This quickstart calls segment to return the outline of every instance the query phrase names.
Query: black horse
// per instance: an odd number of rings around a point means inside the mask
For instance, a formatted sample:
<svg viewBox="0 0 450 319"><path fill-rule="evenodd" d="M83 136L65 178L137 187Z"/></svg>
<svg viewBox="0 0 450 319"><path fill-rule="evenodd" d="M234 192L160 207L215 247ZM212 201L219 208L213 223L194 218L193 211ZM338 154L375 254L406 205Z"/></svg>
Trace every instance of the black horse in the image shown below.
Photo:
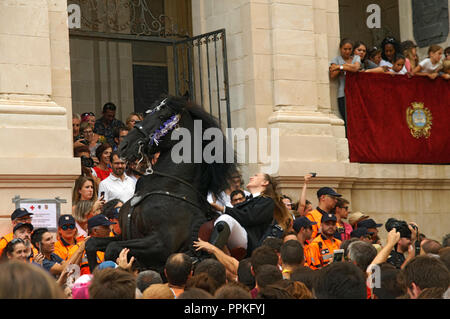
<svg viewBox="0 0 450 319"><path fill-rule="evenodd" d="M203 151L211 141L202 139L204 131L210 128L220 129L217 120L198 106L190 103L183 98L169 97L157 103L149 110L143 122L136 124L134 129L129 132L120 145L120 156L128 163L139 161L142 168L136 168L142 176L137 183L134 197L121 207L119 221L122 232L121 239L94 240L89 246L91 256L94 250L105 250L105 260L115 260L123 248L128 248L141 266L148 269L162 270L169 255L176 252L183 252L195 258L201 258L192 246L193 240L197 240L200 226L215 217L215 213L205 199L209 190L216 195L228 187L228 181L236 167L234 153L231 161L225 150L230 150L224 135L217 137L215 144L223 148L213 155L221 159L208 164L204 159ZM184 140L175 139L175 132L179 133L183 130L190 133L184 136ZM159 154L156 164L151 165L154 154ZM179 156L184 156L184 162L179 162ZM179 145L186 145L183 150Z"/></svg>

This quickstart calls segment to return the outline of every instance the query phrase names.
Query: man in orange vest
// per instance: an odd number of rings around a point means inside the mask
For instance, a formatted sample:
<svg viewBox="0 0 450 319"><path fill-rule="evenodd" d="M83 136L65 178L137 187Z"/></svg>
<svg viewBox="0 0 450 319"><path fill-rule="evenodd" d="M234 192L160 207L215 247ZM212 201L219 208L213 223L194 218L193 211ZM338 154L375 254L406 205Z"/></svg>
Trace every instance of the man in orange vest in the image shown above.
<svg viewBox="0 0 450 319"><path fill-rule="evenodd" d="M115 224L108 219L105 215L100 214L90 218L88 221L88 230L90 237L99 238L105 238L110 237L110 226ZM102 251L96 251L87 249L89 250L85 250L80 267L81 269L80 274L88 274L92 273L96 266L104 261L104 257L105 253ZM86 245L89 245L89 241L88 241Z"/></svg>
<svg viewBox="0 0 450 319"><path fill-rule="evenodd" d="M331 213L334 209L337 203L337 199L343 195L339 194L330 187L321 187L317 192L318 202L319 200L318 207L314 210L309 212L306 216L311 222L315 222L316 224L312 226L313 231L312 236L313 239L317 237L320 231L321 223L322 216Z"/></svg>
<svg viewBox="0 0 450 319"><path fill-rule="evenodd" d="M336 231L336 227L337 217L333 214L329 213L323 215L321 221L322 228L322 232L313 240L309 246L309 250L310 258L309 267L314 270L321 268L327 265L333 261L334 251L340 249L341 240L335 238L334 234Z"/></svg>
<svg viewBox="0 0 450 319"><path fill-rule="evenodd" d="M296 218L293 223L293 229L297 234L297 238L300 243L303 247L305 263L305 266L308 267L310 263L309 245L310 243L312 232L312 226L317 224L315 222L311 222L307 217L302 216Z"/></svg>
<svg viewBox="0 0 450 319"><path fill-rule="evenodd" d="M11 220L12 226L13 228L20 223L26 223L31 224L32 220L32 215L34 214L29 212L24 208L18 208L14 210L14 211L11 215ZM0 256L3 251L3 250L6 246L14 237L14 231L5 235L0 238Z"/></svg>

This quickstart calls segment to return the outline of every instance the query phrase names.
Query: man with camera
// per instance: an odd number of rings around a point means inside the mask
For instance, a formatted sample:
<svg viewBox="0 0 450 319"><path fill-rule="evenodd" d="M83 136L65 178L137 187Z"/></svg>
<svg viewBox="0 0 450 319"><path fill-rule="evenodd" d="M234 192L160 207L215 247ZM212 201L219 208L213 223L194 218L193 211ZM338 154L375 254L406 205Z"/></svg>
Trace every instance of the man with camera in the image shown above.
<svg viewBox="0 0 450 319"><path fill-rule="evenodd" d="M394 227L400 234L400 238L394 246L394 248L391 252L387 260L387 262L393 265L397 268L403 268L409 260L411 260L417 254L416 249L416 243L418 235L418 229L417 225L413 223L409 223L409 224L404 221L400 221L393 218L389 218L385 225L387 231L390 232ZM403 255L408 252L407 258ZM420 245L419 248L419 253L420 251Z"/></svg>

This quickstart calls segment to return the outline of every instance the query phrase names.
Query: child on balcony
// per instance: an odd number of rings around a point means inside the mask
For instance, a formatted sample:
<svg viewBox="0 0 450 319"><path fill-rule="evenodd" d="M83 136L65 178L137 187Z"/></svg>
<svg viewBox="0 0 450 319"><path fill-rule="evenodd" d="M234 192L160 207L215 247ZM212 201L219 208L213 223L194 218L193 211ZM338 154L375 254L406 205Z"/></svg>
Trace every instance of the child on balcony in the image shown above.
<svg viewBox="0 0 450 319"><path fill-rule="evenodd" d="M442 65L441 60L443 52L443 48L438 45L431 45L428 50L428 55L429 57L421 61L417 67L413 69L413 74L421 76L427 76L431 79L435 79L439 75L439 71L442 69Z"/></svg>
<svg viewBox="0 0 450 319"><path fill-rule="evenodd" d="M403 75L407 73L406 69L404 67L406 59L402 54L396 54L392 61L393 61L393 65L388 71L389 74L396 74Z"/></svg>
<svg viewBox="0 0 450 319"><path fill-rule="evenodd" d="M382 52L382 59L380 63L380 66L387 66L388 68L392 68L395 61L394 60L397 54L401 54L400 44L395 38L391 37L386 37L382 42L381 46ZM401 74L406 74L407 72L406 68L404 65Z"/></svg>
<svg viewBox="0 0 450 319"><path fill-rule="evenodd" d="M407 40L401 43L402 53L405 57L405 65L407 72L411 73L418 64L417 50L417 46L414 42L410 40Z"/></svg>
<svg viewBox="0 0 450 319"><path fill-rule="evenodd" d="M381 55L382 53L381 49L376 47L374 47L368 51L368 56L367 65L366 69L369 69L378 68L382 59Z"/></svg>
<svg viewBox="0 0 450 319"><path fill-rule="evenodd" d="M444 79L449 80L450 78L450 59L447 59L443 61L442 66L443 64L442 72L440 74Z"/></svg>

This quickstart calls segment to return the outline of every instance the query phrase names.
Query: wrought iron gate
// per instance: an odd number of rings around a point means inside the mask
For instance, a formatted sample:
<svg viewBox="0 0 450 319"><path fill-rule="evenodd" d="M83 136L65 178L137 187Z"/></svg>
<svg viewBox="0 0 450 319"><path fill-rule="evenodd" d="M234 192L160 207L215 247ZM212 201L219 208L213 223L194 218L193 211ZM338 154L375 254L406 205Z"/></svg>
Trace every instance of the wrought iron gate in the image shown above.
<svg viewBox="0 0 450 319"><path fill-rule="evenodd" d="M226 29L222 29L186 39L178 41L173 44L173 51L174 57L176 94L181 95L188 94L191 99L206 108L209 108L210 113L217 116L222 124L222 116L226 116L227 127L231 127L230 105L228 81L227 55L226 44Z"/></svg>
<svg viewBox="0 0 450 319"><path fill-rule="evenodd" d="M180 39L155 36L139 35L75 30L71 29L69 33L70 37L76 38L93 39L105 41L142 41L167 46L172 48L173 62L174 69L173 74L175 81L175 94L181 96L185 96L201 106L219 119L222 126L231 127L230 100L228 81L227 51L226 42L226 30L223 29L192 37Z"/></svg>

